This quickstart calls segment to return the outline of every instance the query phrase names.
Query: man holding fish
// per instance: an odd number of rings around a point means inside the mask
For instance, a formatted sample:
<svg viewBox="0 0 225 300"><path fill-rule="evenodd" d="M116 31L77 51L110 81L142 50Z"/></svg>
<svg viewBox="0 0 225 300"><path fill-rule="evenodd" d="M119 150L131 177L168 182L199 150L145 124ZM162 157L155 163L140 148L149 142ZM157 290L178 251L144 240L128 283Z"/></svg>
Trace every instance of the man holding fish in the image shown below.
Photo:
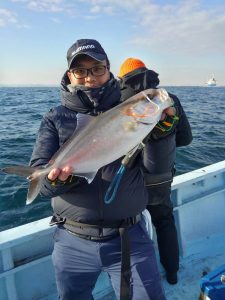
<svg viewBox="0 0 225 300"><path fill-rule="evenodd" d="M93 299L92 292L99 274L103 271L108 273L118 299L140 299L165 300L155 255L153 243L148 234L141 214L148 202L148 196L141 170L143 163L141 155L137 155L135 161L129 168L125 168L116 192L111 201L105 201L105 196L121 165L122 158L131 150L138 146L159 120L163 110L172 105L172 101L165 90L147 90L122 103L120 101L120 86L110 71L110 64L107 56L100 43L92 39L79 39L69 49L67 53L68 69L63 76L61 84L61 105L54 108L44 115L39 129L30 164L33 169L24 168L24 175L29 175L31 185L28 194L27 203L32 202L39 192L43 195L52 198L52 205L54 212L51 224L57 224L54 236L53 265L54 265L59 298L63 300L84 300ZM5 168L5 172L23 175L22 169Z"/></svg>

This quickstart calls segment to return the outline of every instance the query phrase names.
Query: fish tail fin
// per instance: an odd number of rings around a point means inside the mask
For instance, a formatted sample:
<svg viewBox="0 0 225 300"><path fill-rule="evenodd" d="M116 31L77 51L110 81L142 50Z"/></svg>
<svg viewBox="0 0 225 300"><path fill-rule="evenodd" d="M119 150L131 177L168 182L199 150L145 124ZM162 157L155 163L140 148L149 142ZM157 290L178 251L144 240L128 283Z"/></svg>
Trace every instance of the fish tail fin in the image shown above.
<svg viewBox="0 0 225 300"><path fill-rule="evenodd" d="M1 170L1 171L8 174L12 174L28 178L30 176L35 172L36 168L34 168L27 166L8 166L10 167L6 167L2 169Z"/></svg>
<svg viewBox="0 0 225 300"><path fill-rule="evenodd" d="M28 204L32 203L39 193L41 188L41 183L44 176L45 175L41 172L38 173L37 171L42 169L40 168L25 166L8 166L10 167L6 167L0 170L1 171L8 174L12 174L20 176L25 177L30 181L30 185L28 190L26 204Z"/></svg>
<svg viewBox="0 0 225 300"><path fill-rule="evenodd" d="M36 178L35 178L31 180L30 179L30 184L28 190L26 202L26 205L31 204L33 201L38 195L40 191L41 187L42 179L42 177L38 177Z"/></svg>

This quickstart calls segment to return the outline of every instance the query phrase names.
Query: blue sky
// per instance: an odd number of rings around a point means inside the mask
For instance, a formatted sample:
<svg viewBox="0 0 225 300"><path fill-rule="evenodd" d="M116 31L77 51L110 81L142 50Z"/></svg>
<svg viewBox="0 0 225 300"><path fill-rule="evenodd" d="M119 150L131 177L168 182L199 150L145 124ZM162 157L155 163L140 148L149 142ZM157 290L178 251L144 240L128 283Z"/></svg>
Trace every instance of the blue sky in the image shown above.
<svg viewBox="0 0 225 300"><path fill-rule="evenodd" d="M207 79L214 73L219 85L225 85L225 0L197 1L129 0L0 0L0 84L59 84L66 67L66 50L79 38L93 38L98 40L106 51L111 63L111 69L114 75L118 74L120 64L128 57L137 57L143 60L148 67L159 73L162 85L203 85Z"/></svg>

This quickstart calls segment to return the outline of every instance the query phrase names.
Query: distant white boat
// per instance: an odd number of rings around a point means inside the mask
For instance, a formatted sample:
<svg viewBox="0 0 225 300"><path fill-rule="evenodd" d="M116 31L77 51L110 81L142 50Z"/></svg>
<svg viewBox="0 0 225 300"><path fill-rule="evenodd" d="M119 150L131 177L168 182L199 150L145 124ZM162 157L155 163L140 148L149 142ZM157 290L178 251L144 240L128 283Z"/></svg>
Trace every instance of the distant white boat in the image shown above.
<svg viewBox="0 0 225 300"><path fill-rule="evenodd" d="M217 82L216 84L216 80L213 73L212 76L208 81L207 79L206 85L210 87L216 86Z"/></svg>

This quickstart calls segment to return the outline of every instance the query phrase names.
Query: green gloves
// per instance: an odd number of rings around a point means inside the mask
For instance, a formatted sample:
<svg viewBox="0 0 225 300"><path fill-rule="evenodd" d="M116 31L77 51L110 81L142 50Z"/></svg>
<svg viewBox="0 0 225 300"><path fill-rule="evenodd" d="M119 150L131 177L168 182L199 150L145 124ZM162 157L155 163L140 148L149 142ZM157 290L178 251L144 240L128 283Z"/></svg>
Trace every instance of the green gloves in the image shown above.
<svg viewBox="0 0 225 300"><path fill-rule="evenodd" d="M151 133L150 139L157 140L167 136L174 132L174 131L179 120L179 118L176 114L173 116L166 115L164 119L159 121L154 128Z"/></svg>

